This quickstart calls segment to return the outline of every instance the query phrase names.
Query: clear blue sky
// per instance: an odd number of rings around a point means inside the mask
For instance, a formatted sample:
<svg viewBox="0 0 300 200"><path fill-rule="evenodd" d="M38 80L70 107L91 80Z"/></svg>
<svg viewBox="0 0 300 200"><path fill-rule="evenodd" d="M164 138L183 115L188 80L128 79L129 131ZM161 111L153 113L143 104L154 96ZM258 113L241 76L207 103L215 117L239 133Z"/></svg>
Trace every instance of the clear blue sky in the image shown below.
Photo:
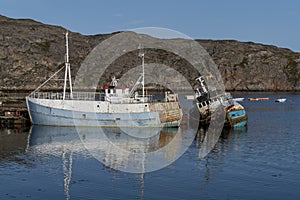
<svg viewBox="0 0 300 200"><path fill-rule="evenodd" d="M84 34L98 34L143 27L159 27L172 29L183 33L195 39L233 39L241 41L250 41L274 45L291 49L300 52L300 0L280 0L276 1L270 0L189 0L182 1L174 0L150 0L146 1L140 0L108 0L104 1L100 0L0 0L0 14L12 18L30 18L48 24L57 25L62 26L70 30Z"/></svg>

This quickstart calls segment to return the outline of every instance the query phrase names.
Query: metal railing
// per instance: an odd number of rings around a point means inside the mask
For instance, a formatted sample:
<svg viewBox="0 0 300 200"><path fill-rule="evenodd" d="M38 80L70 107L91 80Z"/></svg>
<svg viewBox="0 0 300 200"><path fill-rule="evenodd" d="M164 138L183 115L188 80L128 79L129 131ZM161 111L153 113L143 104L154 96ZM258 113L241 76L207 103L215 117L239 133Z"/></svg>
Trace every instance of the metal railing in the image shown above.
<svg viewBox="0 0 300 200"><path fill-rule="evenodd" d="M76 100L97 101L103 101L105 97L105 94L103 93L85 92L73 92L71 97L70 93L66 93L65 96L65 100ZM63 100L63 92L34 92L28 97L42 99Z"/></svg>
<svg viewBox="0 0 300 200"><path fill-rule="evenodd" d="M107 101L115 103L134 103L143 102L142 100L143 96L137 96L134 98L127 97L123 96L119 96L115 94L109 94L111 95L107 96L106 97L104 93L84 92L73 92L71 97L70 92L66 93L65 94L65 100L75 100L96 101ZM34 98L41 99L62 100L63 100L63 92L34 92L29 95L29 97ZM151 102L153 101L152 97L154 97L151 95L145 95L144 100L145 98L144 102Z"/></svg>

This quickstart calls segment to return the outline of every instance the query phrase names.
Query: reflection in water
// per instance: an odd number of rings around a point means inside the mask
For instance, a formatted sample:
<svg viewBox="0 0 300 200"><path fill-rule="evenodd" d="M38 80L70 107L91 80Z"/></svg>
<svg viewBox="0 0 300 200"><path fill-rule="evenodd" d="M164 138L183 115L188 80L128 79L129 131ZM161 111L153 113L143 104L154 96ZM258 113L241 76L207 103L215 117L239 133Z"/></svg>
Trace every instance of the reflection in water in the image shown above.
<svg viewBox="0 0 300 200"><path fill-rule="evenodd" d="M210 122L208 127L204 129L200 127L200 133L197 133L201 135L200 138L202 139L201 143L202 142L201 148L200 148L198 157L201 159L204 159L211 151L215 146L215 145L219 139L220 136L224 125L224 120L225 112L223 106L218 106L215 110L211 115L211 117Z"/></svg>
<svg viewBox="0 0 300 200"><path fill-rule="evenodd" d="M240 143L235 140L238 140L240 134L245 134L249 128L245 127L239 127L241 128L231 129L223 129L221 135L222 136L216 140L219 140L215 143L215 135L211 135L209 131L206 129L201 128L199 129L195 139L195 147L200 150L199 151L199 159L205 161L205 173L204 177L206 182L210 182L209 181L212 175L211 168L217 167L216 166L223 161L225 155L233 148L237 149L239 144ZM210 153L210 154L205 157L201 157L201 149L205 149L208 147L206 146L211 146L212 142L216 144L214 146L214 147ZM233 147L230 145L234 145Z"/></svg>
<svg viewBox="0 0 300 200"><path fill-rule="evenodd" d="M248 129L248 128L246 125L245 127L241 127L233 129L223 129L221 137L223 139L230 139L231 136L233 136L234 138L235 134L239 134L246 133Z"/></svg>
<svg viewBox="0 0 300 200"><path fill-rule="evenodd" d="M64 183L64 188L66 199L70 199L69 190L70 183L72 174L72 166L73 160L72 156L73 152L63 152L62 157L63 165Z"/></svg>
<svg viewBox="0 0 300 200"><path fill-rule="evenodd" d="M70 199L69 190L70 183L72 175L73 152L80 153L85 153L85 150L74 128L66 127L61 127L39 126L32 126L30 132L29 147L31 151L38 155L45 156L62 156L62 168L64 176L64 187L65 197L67 200Z"/></svg>
<svg viewBox="0 0 300 200"><path fill-rule="evenodd" d="M225 197L229 199L276 199L288 197L296 200L299 195L297 185L300 175L299 165L300 157L298 148L300 144L299 113L299 108L300 97L296 95L298 104L276 104L270 101L260 103L248 101L244 102L249 111L249 126L239 130L224 130L221 136L212 151L203 159L199 159L199 151L209 140L208 133L204 130L200 130L192 144L185 154L172 165L164 169L152 173L130 174L110 169L97 162L85 148L76 132L67 128L48 127L34 127L30 136L30 146L26 149L28 132L13 130L1 130L0 141L1 156L0 163L0 199L74 199L119 199L123 197L134 199L185 199L189 193L189 199L221 199ZM153 152L157 149L171 145L177 133L161 130L158 135L148 138L149 143L145 143L145 150L141 147L125 149L145 153ZM125 138L127 132L116 129L110 135L104 136L114 138ZM179 136L183 141L188 129L188 123L182 124ZM168 152L160 158L169 158L180 149L174 145L173 152ZM269 107L265 112L251 111L252 108ZM286 111L287 107L293 106L293 110ZM259 191L254 194L250 191Z"/></svg>
<svg viewBox="0 0 300 200"><path fill-rule="evenodd" d="M182 150L188 147L184 141L194 137L193 130L183 130L179 128L157 129L145 129L107 128L89 128L67 127L33 126L30 132L29 147L30 151L37 156L52 156L61 157L62 161L62 169L64 176L64 184L65 198L70 199L69 189L72 177L73 154L79 154L85 157L94 157L113 170L117 169L140 170L141 196L143 196L144 190L144 181L145 173L150 167L154 167L163 163L169 163L175 161L181 154ZM196 148L199 149L199 157L201 154L201 150L210 148L212 144L216 143L217 138L205 130L200 129L195 140ZM210 166L209 162L206 163L206 179L209 180L210 174L209 170ZM138 136L139 131L142 131L143 137L133 137L132 135ZM161 154L155 154L159 149ZM134 131L129 134L126 134L130 131Z"/></svg>
<svg viewBox="0 0 300 200"><path fill-rule="evenodd" d="M103 129L95 128L55 127L46 126L33 126L31 130L30 139L30 146L38 153L60 156L63 151L70 151L78 153L87 154L87 149L91 155L101 155L106 162L109 163L112 168L118 169L118 166L131 165L129 161L134 162L134 161L139 162L142 160L133 160L139 158L134 157L128 158L125 156L133 156L130 154L139 154L152 153L158 149L167 148L163 157L166 160L173 160L174 156L178 154L180 146L180 141L182 138L181 130L177 128L159 129L134 129L134 131L139 131L143 130L144 135L148 130L151 137L147 138L141 138L133 137L125 133L130 129L108 128ZM126 152L114 151L114 147ZM176 137L180 138L175 141L173 139ZM156 134L152 133L156 130ZM171 147L167 147L171 144Z"/></svg>
<svg viewBox="0 0 300 200"><path fill-rule="evenodd" d="M93 157L112 168L126 172L135 173L143 173L157 170L169 165L182 155L189 146L193 140L192 131L186 131L184 135L179 127L172 129L168 128L164 129L156 128L136 128L132 129L104 128L96 129L96 132L89 132L85 129L77 128L78 133L81 140L85 147ZM141 132L143 136L147 132L150 137L144 137L140 138L132 136L132 133L126 134L131 131ZM172 139L164 140L166 138L165 134L172 134Z"/></svg>
<svg viewBox="0 0 300 200"><path fill-rule="evenodd" d="M65 151L70 151L78 153L86 153L84 147L80 141L80 139L74 127L65 127L45 126L32 126L30 132L29 147L30 145L31 150L38 154L45 154L50 155L59 156Z"/></svg>
<svg viewBox="0 0 300 200"><path fill-rule="evenodd" d="M218 133L214 134L206 129L205 128L201 128L199 129L195 138L195 142L196 148L200 148L199 154L199 158L201 159L205 158L201 156L201 149L206 149L208 145L209 146L213 145L214 143L213 152L223 152L224 145L228 146L230 144L228 140L235 140L239 134L246 133L248 129L248 127L239 127L241 128L229 129L223 129L220 135L220 138L215 136L219 134Z"/></svg>
<svg viewBox="0 0 300 200"><path fill-rule="evenodd" d="M64 189L66 199L70 199L69 188L72 175L73 154L75 153L87 156L100 156L104 159L103 163L107 164L113 169L118 169L118 167L131 167L132 163L142 165L147 161L145 157L141 158L132 156L135 153L139 153L143 154L155 151L157 149L167 147L166 154L161 157L166 160L170 160L175 159L171 156L177 155L178 149L174 144L178 144L178 142L172 143L172 148L168 147L176 135L182 136L181 135L180 129L171 129L153 130L149 132L150 138L136 138L125 133L130 129L107 128L103 129L95 128L56 127L46 126L32 126L30 133L29 147L31 151L38 155L57 156L62 157L63 170L64 176ZM144 185L144 173L141 173L141 193L143 193ZM126 153L118 151L114 151L115 146L125 149ZM143 136L151 129L144 129ZM158 131L157 134L153 134L153 131Z"/></svg>
<svg viewBox="0 0 300 200"><path fill-rule="evenodd" d="M20 153L24 153L26 149L28 141L28 129L24 128L25 129L0 129L0 158L2 159L6 159L12 157L12 156Z"/></svg>
<svg viewBox="0 0 300 200"><path fill-rule="evenodd" d="M18 138L16 142L18 147L7 150L9 155L16 151L20 150L21 155L24 154L27 160L31 159L38 165L37 161L41 158L45 158L51 160L58 158L60 164L55 164L63 174L61 181L64 186L65 199L72 199L72 194L69 190L73 180L72 175L75 162L72 162L79 157L93 158L93 153L97 153L102 154L104 160L109 163L113 172L120 167L126 167L126 165L130 167L132 163L138 164L147 170L147 154L155 152L158 149L165 149L157 160L151 160L157 163L164 162L175 159L183 147L183 142L189 134L189 130L179 129L170 129L154 130L158 133L149 132L150 137L137 138L127 134L126 133L130 130L113 128L109 129L105 129L100 132L98 128L83 128L76 131L76 128L64 127L32 126L29 137L27 132L21 131L21 133L16 133L12 130L1 133L1 139L6 138L5 140L1 140L2 150L5 143L12 144ZM242 131L231 130L223 133L225 133L219 141L211 154L208 155L205 160L201 161L206 170L205 178L208 182L213 172L212 168L216 167L222 158L222 154L226 153L232 144L227 141L235 139L238 132L244 132ZM193 157L184 157L192 160L197 160L197 153L209 143L209 139L208 132L200 129L195 140L194 145L190 149L188 155ZM141 173L137 176L140 184L139 190L141 198L144 196L145 182L145 173ZM117 147L129 153L118 153L112 149ZM146 155L143 157L133 156L129 152L133 152L142 155ZM21 158L14 153L14 158ZM2 156L7 154L2 151ZM194 135L190 134L191 138ZM95 171L92 173L98 173Z"/></svg>

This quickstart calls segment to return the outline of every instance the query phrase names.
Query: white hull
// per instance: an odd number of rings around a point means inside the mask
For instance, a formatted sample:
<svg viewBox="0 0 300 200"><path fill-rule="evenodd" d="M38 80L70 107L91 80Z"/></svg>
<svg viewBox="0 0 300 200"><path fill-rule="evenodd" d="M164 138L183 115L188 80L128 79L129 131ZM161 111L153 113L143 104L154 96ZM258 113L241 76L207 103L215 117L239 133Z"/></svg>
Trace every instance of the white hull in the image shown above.
<svg viewBox="0 0 300 200"><path fill-rule="evenodd" d="M26 101L28 110L32 124L41 125L64 126L77 126L100 127L178 127L180 124L182 116L182 112L178 102L166 102L138 103L116 104L104 101L94 101L72 100L64 100L42 99L26 97Z"/></svg>

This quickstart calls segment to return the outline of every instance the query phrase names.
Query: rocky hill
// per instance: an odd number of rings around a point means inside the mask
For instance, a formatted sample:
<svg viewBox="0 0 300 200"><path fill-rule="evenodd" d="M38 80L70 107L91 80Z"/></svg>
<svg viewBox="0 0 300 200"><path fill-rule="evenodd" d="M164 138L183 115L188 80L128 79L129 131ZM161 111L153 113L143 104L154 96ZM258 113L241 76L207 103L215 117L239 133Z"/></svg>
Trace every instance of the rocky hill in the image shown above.
<svg viewBox="0 0 300 200"><path fill-rule="evenodd" d="M199 40L200 44L207 50L219 68L223 78L225 86L227 90L265 91L291 91L300 90L300 54L287 49L274 46L252 43L254 42L241 42L229 40L218 41L206 40L208 41Z"/></svg>
<svg viewBox="0 0 300 200"><path fill-rule="evenodd" d="M29 19L11 19L0 15L0 90L20 90L29 91L34 89L56 71L64 64L64 56L65 49L64 34L67 30L62 27L46 25ZM243 42L223 40L197 40L209 53L218 67L222 76L227 90L268 91L300 91L300 54L287 49L266 45L249 42ZM70 57L72 68L75 72L79 68L80 64L93 48L99 43L113 34L105 34L90 36L85 36L78 33L70 32L70 46L71 52ZM124 65L124 60L120 59L119 68L115 70L121 70ZM134 58L127 58L126 62L130 62L134 64Z"/></svg>

